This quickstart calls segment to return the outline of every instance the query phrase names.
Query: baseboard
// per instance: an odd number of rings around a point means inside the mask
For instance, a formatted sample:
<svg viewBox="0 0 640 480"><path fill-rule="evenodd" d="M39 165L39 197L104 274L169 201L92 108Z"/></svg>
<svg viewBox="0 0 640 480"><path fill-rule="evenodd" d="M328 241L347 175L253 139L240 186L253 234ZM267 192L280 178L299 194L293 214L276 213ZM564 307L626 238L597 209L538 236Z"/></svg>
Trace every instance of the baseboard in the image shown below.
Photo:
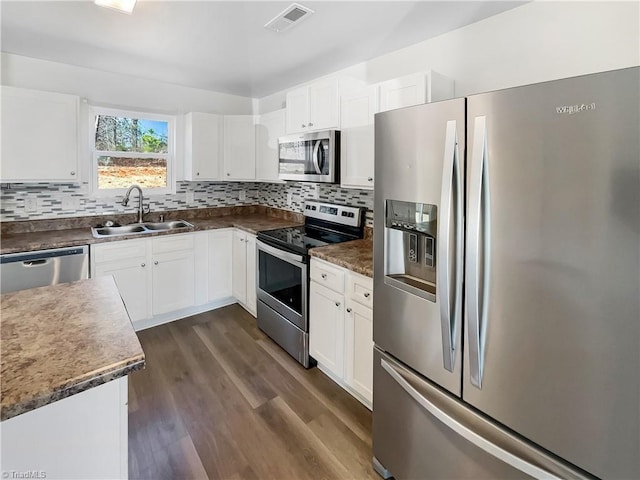
<svg viewBox="0 0 640 480"><path fill-rule="evenodd" d="M367 408L372 411L373 409L372 402L364 397L358 392L353 389L342 379L336 376L335 374L318 362L317 366L320 371L341 387L361 403Z"/></svg>
<svg viewBox="0 0 640 480"><path fill-rule="evenodd" d="M229 297L205 304L187 308L141 320L132 322L135 331L139 331L143 330L164 324L190 316L202 313L236 303L238 301L233 297Z"/></svg>

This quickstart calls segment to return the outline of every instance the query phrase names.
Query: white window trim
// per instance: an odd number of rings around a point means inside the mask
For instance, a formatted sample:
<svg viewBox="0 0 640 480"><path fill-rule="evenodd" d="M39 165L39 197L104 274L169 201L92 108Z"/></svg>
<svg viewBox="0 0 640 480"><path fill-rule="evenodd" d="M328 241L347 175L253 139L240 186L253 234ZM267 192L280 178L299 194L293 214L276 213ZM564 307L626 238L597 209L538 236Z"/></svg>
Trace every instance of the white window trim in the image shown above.
<svg viewBox="0 0 640 480"><path fill-rule="evenodd" d="M141 111L125 110L95 106L90 106L88 110L90 156L91 165L90 169L91 175L90 188L94 197L114 197L123 196L126 192L126 188L98 189L98 167L97 162L98 154L95 147L95 120L98 115L132 118L140 118L167 122L167 154L160 154L167 157L167 187L161 188L143 188L144 197L176 193L176 176L175 172L176 152L176 121L175 116L159 114ZM159 153L115 152L101 151L102 154L134 158L157 158Z"/></svg>

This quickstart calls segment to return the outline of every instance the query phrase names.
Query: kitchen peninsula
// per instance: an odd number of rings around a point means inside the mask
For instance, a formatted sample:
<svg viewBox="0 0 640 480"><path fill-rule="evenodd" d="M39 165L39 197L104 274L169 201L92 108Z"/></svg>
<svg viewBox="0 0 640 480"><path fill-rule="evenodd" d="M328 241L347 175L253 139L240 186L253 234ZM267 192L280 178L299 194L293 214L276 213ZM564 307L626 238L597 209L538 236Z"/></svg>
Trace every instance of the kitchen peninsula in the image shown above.
<svg viewBox="0 0 640 480"><path fill-rule="evenodd" d="M144 367L145 357L113 278L105 277L5 294L1 296L1 400L2 472L42 472L48 478L127 478L127 375Z"/></svg>

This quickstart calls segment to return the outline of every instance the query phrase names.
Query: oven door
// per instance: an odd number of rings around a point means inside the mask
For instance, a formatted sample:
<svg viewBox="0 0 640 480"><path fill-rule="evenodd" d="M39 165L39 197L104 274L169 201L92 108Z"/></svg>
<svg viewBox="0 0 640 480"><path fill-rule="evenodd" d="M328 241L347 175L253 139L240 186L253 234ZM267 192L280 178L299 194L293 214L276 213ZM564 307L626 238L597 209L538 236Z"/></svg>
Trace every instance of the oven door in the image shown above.
<svg viewBox="0 0 640 480"><path fill-rule="evenodd" d="M258 278L257 293L258 299L280 314L303 331L308 332L307 307L307 297L308 279L307 272L308 266L304 256L285 251L267 244L258 240L257 245L258 256L257 260Z"/></svg>
<svg viewBox="0 0 640 480"><path fill-rule="evenodd" d="M279 179L284 180L302 181L325 182L333 183L339 181L338 173L338 154L339 132L334 130L299 135L279 138Z"/></svg>

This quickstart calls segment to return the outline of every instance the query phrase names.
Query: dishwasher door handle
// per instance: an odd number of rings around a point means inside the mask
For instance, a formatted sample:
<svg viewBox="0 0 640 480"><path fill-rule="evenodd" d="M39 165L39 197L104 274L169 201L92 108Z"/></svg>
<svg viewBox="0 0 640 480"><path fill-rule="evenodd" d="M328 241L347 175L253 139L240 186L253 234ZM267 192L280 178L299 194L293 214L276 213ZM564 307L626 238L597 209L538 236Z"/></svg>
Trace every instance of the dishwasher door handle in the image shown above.
<svg viewBox="0 0 640 480"><path fill-rule="evenodd" d="M45 265L51 262L50 261L49 259L38 259L36 260L30 260L24 261L22 262L23 266L28 267L35 267Z"/></svg>

